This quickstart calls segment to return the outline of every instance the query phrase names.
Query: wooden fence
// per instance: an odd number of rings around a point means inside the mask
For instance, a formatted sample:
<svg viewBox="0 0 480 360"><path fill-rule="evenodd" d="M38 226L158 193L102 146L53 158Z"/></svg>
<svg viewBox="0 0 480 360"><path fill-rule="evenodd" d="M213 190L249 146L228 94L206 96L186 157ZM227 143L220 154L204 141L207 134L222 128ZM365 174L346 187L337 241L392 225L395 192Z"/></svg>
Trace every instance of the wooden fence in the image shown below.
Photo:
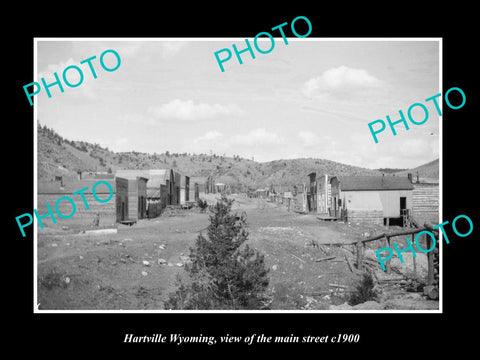
<svg viewBox="0 0 480 360"><path fill-rule="evenodd" d="M422 227L418 227L414 229L395 232L388 233L384 233L363 239L361 238L354 242L343 244L346 245L351 245L356 246L357 263L357 267L360 271L364 269L364 260L363 260L366 247L366 243L374 241L383 241L384 247L389 247L393 251L391 238L399 236L410 235L414 238L417 233L424 231L429 231L435 236L436 242L436 246L438 246L438 230L432 228L432 226L426 224ZM433 250L427 253L428 268L427 285L433 285L434 281L434 265ZM430 236L425 235L426 245L426 249L430 249L432 240ZM386 272L391 273L390 259L386 263ZM412 257L414 274L416 272L416 266L415 257Z"/></svg>

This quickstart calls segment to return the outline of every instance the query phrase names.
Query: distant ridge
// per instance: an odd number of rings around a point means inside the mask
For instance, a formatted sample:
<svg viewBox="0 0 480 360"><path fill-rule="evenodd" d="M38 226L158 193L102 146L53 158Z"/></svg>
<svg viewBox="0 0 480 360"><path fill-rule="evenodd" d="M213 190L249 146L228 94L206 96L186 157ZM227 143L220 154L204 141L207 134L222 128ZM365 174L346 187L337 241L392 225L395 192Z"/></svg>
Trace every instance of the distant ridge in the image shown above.
<svg viewBox="0 0 480 360"><path fill-rule="evenodd" d="M412 173L413 180L416 181L418 173L419 182L430 183L439 183L439 158L429 162L412 169L407 170L403 170L394 174L397 176L407 176L408 173Z"/></svg>
<svg viewBox="0 0 480 360"><path fill-rule="evenodd" d="M231 157L214 154L171 153L167 151L161 154L150 154L133 151L127 152L114 152L98 144L94 144L84 141L70 141L57 134L54 130L39 125L37 129L38 133L38 160L37 164L39 180L52 180L55 176L76 177L78 171L107 172L114 172L118 169L134 169L173 168L182 173L192 176L205 176L212 175L216 181L230 184L233 191L245 191L271 185L296 185L307 184L309 173L337 175L367 175L371 176L385 174L400 169L379 169L375 170L348 165L324 159L304 158L299 159L279 160L261 163L235 155ZM427 177L438 180L438 159L413 169L394 172L395 176L406 176L411 171L415 177L417 170L422 178Z"/></svg>

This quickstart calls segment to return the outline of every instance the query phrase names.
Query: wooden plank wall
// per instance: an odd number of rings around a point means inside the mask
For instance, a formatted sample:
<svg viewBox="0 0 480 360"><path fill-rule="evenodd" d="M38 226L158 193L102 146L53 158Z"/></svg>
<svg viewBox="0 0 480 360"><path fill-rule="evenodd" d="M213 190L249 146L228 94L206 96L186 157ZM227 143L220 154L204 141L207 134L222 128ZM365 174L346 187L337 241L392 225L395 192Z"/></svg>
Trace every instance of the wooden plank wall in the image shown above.
<svg viewBox="0 0 480 360"><path fill-rule="evenodd" d="M412 211L414 218L424 220L431 220L434 222L438 221L439 211L439 188L438 184L427 184L415 183L413 192L412 201Z"/></svg>
<svg viewBox="0 0 480 360"><path fill-rule="evenodd" d="M122 215L121 213L122 209L122 205L121 207L122 201L125 205L125 220L128 220L128 184L128 180L123 178L116 178L116 187L117 191L116 196L116 221L121 221L122 219Z"/></svg>
<svg viewBox="0 0 480 360"><path fill-rule="evenodd" d="M348 221L356 223L368 223L372 224L383 225L383 211L379 210L354 210L348 209L347 212Z"/></svg>
<svg viewBox="0 0 480 360"><path fill-rule="evenodd" d="M138 204L138 196L139 198L138 189L138 184L136 180L128 180L128 220L133 220L137 221L138 219L138 211L139 213Z"/></svg>

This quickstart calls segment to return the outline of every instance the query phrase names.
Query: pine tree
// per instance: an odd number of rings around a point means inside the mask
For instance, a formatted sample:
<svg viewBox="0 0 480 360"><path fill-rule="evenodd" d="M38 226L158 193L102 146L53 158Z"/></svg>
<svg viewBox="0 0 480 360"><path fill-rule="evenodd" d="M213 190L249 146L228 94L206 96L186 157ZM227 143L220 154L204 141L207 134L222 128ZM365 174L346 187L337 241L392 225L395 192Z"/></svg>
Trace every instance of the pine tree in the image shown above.
<svg viewBox="0 0 480 360"><path fill-rule="evenodd" d="M190 249L191 264L186 265L185 269L192 282L188 285L183 284L180 280L176 292L170 295L169 299L165 304L165 309L260 309L264 307L265 298L265 291L268 286L268 271L265 267L264 256L244 243L248 240L248 233L246 229L246 214L239 215L230 213L233 201L224 196L211 208L210 223L207 229L207 236L200 234L196 240L195 247Z"/></svg>

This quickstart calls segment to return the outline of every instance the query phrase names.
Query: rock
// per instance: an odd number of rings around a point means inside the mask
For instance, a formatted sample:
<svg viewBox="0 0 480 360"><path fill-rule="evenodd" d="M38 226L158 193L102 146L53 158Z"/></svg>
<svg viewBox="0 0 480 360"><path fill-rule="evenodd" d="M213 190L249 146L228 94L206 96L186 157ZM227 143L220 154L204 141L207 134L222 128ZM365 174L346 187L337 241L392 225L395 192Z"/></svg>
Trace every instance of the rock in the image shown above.
<svg viewBox="0 0 480 360"><path fill-rule="evenodd" d="M144 276L147 276L149 274L145 271L143 271L140 273Z"/></svg>
<svg viewBox="0 0 480 360"><path fill-rule="evenodd" d="M52 242L51 247L58 247L58 244L54 243L53 244Z"/></svg>
<svg viewBox="0 0 480 360"><path fill-rule="evenodd" d="M174 264L169 262L168 263L167 265L171 267L172 266L174 266Z"/></svg>
<svg viewBox="0 0 480 360"><path fill-rule="evenodd" d="M80 260L84 259L84 258L81 254L79 257Z"/></svg>
<svg viewBox="0 0 480 360"><path fill-rule="evenodd" d="M163 265L167 263L167 261L165 259L159 258L157 262L158 262L159 265Z"/></svg>
<svg viewBox="0 0 480 360"><path fill-rule="evenodd" d="M278 268L278 264L277 266L276 264L272 266L272 270L276 271Z"/></svg>
<svg viewBox="0 0 480 360"><path fill-rule="evenodd" d="M143 260L143 265L146 266L150 266L150 262L145 260Z"/></svg>
<svg viewBox="0 0 480 360"><path fill-rule="evenodd" d="M424 287L424 294L427 295L428 298L432 300L436 300L439 298L439 294L438 289L436 286L430 285Z"/></svg>
<svg viewBox="0 0 480 360"><path fill-rule="evenodd" d="M69 284L70 283L70 279L67 275L67 278L66 276L64 280L66 284Z"/></svg>
<svg viewBox="0 0 480 360"><path fill-rule="evenodd" d="M182 267L184 264L180 262L175 264L175 265L179 267Z"/></svg>
<svg viewBox="0 0 480 360"><path fill-rule="evenodd" d="M70 228L67 226L62 226L62 230L67 230Z"/></svg>

